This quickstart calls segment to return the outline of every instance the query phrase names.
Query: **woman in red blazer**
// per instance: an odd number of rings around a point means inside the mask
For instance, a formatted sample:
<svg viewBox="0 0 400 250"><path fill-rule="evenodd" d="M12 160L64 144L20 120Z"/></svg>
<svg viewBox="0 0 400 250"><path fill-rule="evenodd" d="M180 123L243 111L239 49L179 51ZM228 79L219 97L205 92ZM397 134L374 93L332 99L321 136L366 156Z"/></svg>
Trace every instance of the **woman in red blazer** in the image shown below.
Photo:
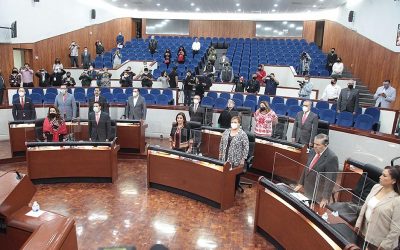
<svg viewBox="0 0 400 250"><path fill-rule="evenodd" d="M67 128L64 120L60 115L59 110L55 107L54 106L49 108L48 114L44 121L43 125L43 129L44 137L48 141L58 142L63 140L64 135L68 134L67 133Z"/></svg>

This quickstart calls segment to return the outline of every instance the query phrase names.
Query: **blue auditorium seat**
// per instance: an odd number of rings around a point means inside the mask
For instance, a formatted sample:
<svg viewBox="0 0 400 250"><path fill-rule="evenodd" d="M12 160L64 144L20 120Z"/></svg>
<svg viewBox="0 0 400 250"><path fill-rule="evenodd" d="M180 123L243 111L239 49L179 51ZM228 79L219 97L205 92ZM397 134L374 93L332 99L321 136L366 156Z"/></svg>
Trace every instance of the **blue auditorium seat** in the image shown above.
<svg viewBox="0 0 400 250"><path fill-rule="evenodd" d="M265 101L269 103L270 103L270 96L266 95L261 95L260 97L259 95L258 103L262 102L260 101Z"/></svg>
<svg viewBox="0 0 400 250"><path fill-rule="evenodd" d="M58 90L57 89L52 87L53 88L47 88L46 90L46 94L51 93L57 95L58 94Z"/></svg>
<svg viewBox="0 0 400 250"><path fill-rule="evenodd" d="M33 93L28 96L31 98L33 104L42 104L43 100L43 96L37 93Z"/></svg>
<svg viewBox="0 0 400 250"><path fill-rule="evenodd" d="M123 89L121 88L113 88L112 90L112 94L115 96L120 93L123 93Z"/></svg>
<svg viewBox="0 0 400 250"><path fill-rule="evenodd" d="M277 115L279 115L286 116L287 110L287 106L283 103L275 103L277 104L272 104L271 107Z"/></svg>
<svg viewBox="0 0 400 250"><path fill-rule="evenodd" d="M32 90L31 94L39 94L42 98L44 96L44 92L42 88L32 88Z"/></svg>
<svg viewBox="0 0 400 250"><path fill-rule="evenodd" d="M357 116L354 127L358 129L365 130L372 130L374 122L374 118L370 115L366 114L361 114Z"/></svg>
<svg viewBox="0 0 400 250"><path fill-rule="evenodd" d="M349 112L345 111L342 112L341 112L337 115L337 119L336 123L338 126L347 127L352 127L353 125L353 114Z"/></svg>
<svg viewBox="0 0 400 250"><path fill-rule="evenodd" d="M161 93L160 89L150 89L150 94L151 94L155 96L157 96L161 94Z"/></svg>
<svg viewBox="0 0 400 250"><path fill-rule="evenodd" d="M302 107L298 105L291 105L293 106L289 106L287 109L287 115L292 118L296 118L297 113L301 111L302 111Z"/></svg>
<svg viewBox="0 0 400 250"><path fill-rule="evenodd" d="M321 110L324 109L329 109L329 103L326 101L319 101L317 102L315 107Z"/></svg>
<svg viewBox="0 0 400 250"><path fill-rule="evenodd" d="M222 92L224 93L220 93L219 97L221 98L225 98L227 100L231 99L231 97L230 93Z"/></svg>
<svg viewBox="0 0 400 250"><path fill-rule="evenodd" d="M143 96L148 94L148 89L144 88L140 88L139 91L140 95L142 95Z"/></svg>
<svg viewBox="0 0 400 250"><path fill-rule="evenodd" d="M286 101L286 106L288 107L293 106L297 106L299 105L298 100L299 99L292 98L288 98Z"/></svg>
<svg viewBox="0 0 400 250"><path fill-rule="evenodd" d="M216 99L215 98L214 108L219 109L225 109L227 106L228 99L227 99L220 97Z"/></svg>
<svg viewBox="0 0 400 250"><path fill-rule="evenodd" d="M246 99L243 103L243 105L241 106L251 108L251 110L253 113L256 109L256 101L250 99Z"/></svg>
<svg viewBox="0 0 400 250"><path fill-rule="evenodd" d="M156 96L156 104L161 105L168 105L169 103L169 97L167 95L163 94L160 94Z"/></svg>
<svg viewBox="0 0 400 250"><path fill-rule="evenodd" d="M51 93L46 93L44 96L44 104L54 104L56 96L56 94L49 92Z"/></svg>
<svg viewBox="0 0 400 250"><path fill-rule="evenodd" d="M218 98L218 93L216 92L208 92L207 95L207 97L210 97L214 99L214 100Z"/></svg>
<svg viewBox="0 0 400 250"><path fill-rule="evenodd" d="M257 95L251 94L247 94L245 98L245 101L250 100L254 101L254 103L257 103Z"/></svg>
<svg viewBox="0 0 400 250"><path fill-rule="evenodd" d="M379 123L380 117L380 109L375 107L369 107L364 111L364 115L365 114L372 116L374 124L375 123Z"/></svg>
<svg viewBox="0 0 400 250"><path fill-rule="evenodd" d="M144 94L143 96L145 100L146 104L151 104L149 105L155 104L156 100L154 95L150 94Z"/></svg>
<svg viewBox="0 0 400 250"><path fill-rule="evenodd" d="M114 97L112 93L108 92L104 93L101 93L102 96L106 98L107 102L110 103L114 102Z"/></svg>
<svg viewBox="0 0 400 250"><path fill-rule="evenodd" d="M274 98L273 96L272 104L275 104L273 105L280 103L284 104L284 98L283 97L275 96Z"/></svg>
<svg viewBox="0 0 400 250"><path fill-rule="evenodd" d="M331 124L335 124L336 120L336 111L329 109L322 109L321 111L320 109L319 116L320 120L323 120L329 122Z"/></svg>
<svg viewBox="0 0 400 250"><path fill-rule="evenodd" d="M78 92L74 92L74 96L75 100L76 101L82 104L85 103L86 103L86 98L85 94L79 91Z"/></svg>
<svg viewBox="0 0 400 250"><path fill-rule="evenodd" d="M173 91L170 89L163 89L162 94L166 95L169 99L169 101L173 100Z"/></svg>
<svg viewBox="0 0 400 250"><path fill-rule="evenodd" d="M243 105L243 100L241 99L233 98L231 99L235 102L235 106L240 107Z"/></svg>
<svg viewBox="0 0 400 250"><path fill-rule="evenodd" d="M213 107L214 105L214 100L216 100L212 97L206 96L202 98L201 102L201 106L209 106Z"/></svg>
<svg viewBox="0 0 400 250"><path fill-rule="evenodd" d="M128 95L123 93L115 93L117 94L113 94L114 98L114 102L118 104L124 104L126 103L128 99Z"/></svg>

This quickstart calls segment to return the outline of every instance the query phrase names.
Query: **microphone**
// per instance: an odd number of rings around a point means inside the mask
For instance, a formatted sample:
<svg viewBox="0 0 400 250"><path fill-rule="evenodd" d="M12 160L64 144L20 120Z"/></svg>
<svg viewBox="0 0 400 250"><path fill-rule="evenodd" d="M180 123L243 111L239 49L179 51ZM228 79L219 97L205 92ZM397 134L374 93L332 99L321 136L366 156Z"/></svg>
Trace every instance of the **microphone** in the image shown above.
<svg viewBox="0 0 400 250"><path fill-rule="evenodd" d="M16 169L15 172L17 176L16 178L17 180L21 180L22 178L21 174L20 174Z"/></svg>

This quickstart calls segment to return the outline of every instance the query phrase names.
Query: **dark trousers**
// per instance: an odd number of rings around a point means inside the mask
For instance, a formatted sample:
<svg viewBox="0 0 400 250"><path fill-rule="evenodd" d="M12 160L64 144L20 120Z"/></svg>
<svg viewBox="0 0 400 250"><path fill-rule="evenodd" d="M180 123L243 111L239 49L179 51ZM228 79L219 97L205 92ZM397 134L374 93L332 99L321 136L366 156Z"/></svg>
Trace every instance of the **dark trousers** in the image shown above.
<svg viewBox="0 0 400 250"><path fill-rule="evenodd" d="M70 56L71 63L71 67L79 67L78 60L78 56Z"/></svg>
<svg viewBox="0 0 400 250"><path fill-rule="evenodd" d="M0 89L0 105L4 104L3 103L4 89Z"/></svg>
<svg viewBox="0 0 400 250"><path fill-rule="evenodd" d="M191 98L192 90L186 90L182 91L184 92L184 105L186 106L190 106L191 100Z"/></svg>
<svg viewBox="0 0 400 250"><path fill-rule="evenodd" d="M23 87L33 87L33 85L34 87L33 82L28 82L30 83L23 83Z"/></svg>
<svg viewBox="0 0 400 250"><path fill-rule="evenodd" d="M303 71L302 74L304 76L309 74L309 71Z"/></svg>
<svg viewBox="0 0 400 250"><path fill-rule="evenodd" d="M199 53L199 51L197 50L192 50L193 57L194 59L195 55Z"/></svg>

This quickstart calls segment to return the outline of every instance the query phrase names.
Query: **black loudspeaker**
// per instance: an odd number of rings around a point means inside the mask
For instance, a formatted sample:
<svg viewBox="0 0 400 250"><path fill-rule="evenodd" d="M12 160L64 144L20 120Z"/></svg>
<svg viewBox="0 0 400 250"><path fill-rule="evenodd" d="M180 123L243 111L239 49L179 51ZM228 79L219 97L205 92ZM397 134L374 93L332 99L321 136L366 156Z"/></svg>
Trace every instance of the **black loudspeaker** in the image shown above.
<svg viewBox="0 0 400 250"><path fill-rule="evenodd" d="M91 19L96 19L96 11L97 10L93 9L91 11Z"/></svg>
<svg viewBox="0 0 400 250"><path fill-rule="evenodd" d="M17 21L14 21L11 25L11 38L16 38L17 36Z"/></svg>
<svg viewBox="0 0 400 250"><path fill-rule="evenodd" d="M350 11L348 17L348 22L353 22L354 18L354 11Z"/></svg>
<svg viewBox="0 0 400 250"><path fill-rule="evenodd" d="M33 2L37 3L41 1L39 0L33 0Z"/></svg>

